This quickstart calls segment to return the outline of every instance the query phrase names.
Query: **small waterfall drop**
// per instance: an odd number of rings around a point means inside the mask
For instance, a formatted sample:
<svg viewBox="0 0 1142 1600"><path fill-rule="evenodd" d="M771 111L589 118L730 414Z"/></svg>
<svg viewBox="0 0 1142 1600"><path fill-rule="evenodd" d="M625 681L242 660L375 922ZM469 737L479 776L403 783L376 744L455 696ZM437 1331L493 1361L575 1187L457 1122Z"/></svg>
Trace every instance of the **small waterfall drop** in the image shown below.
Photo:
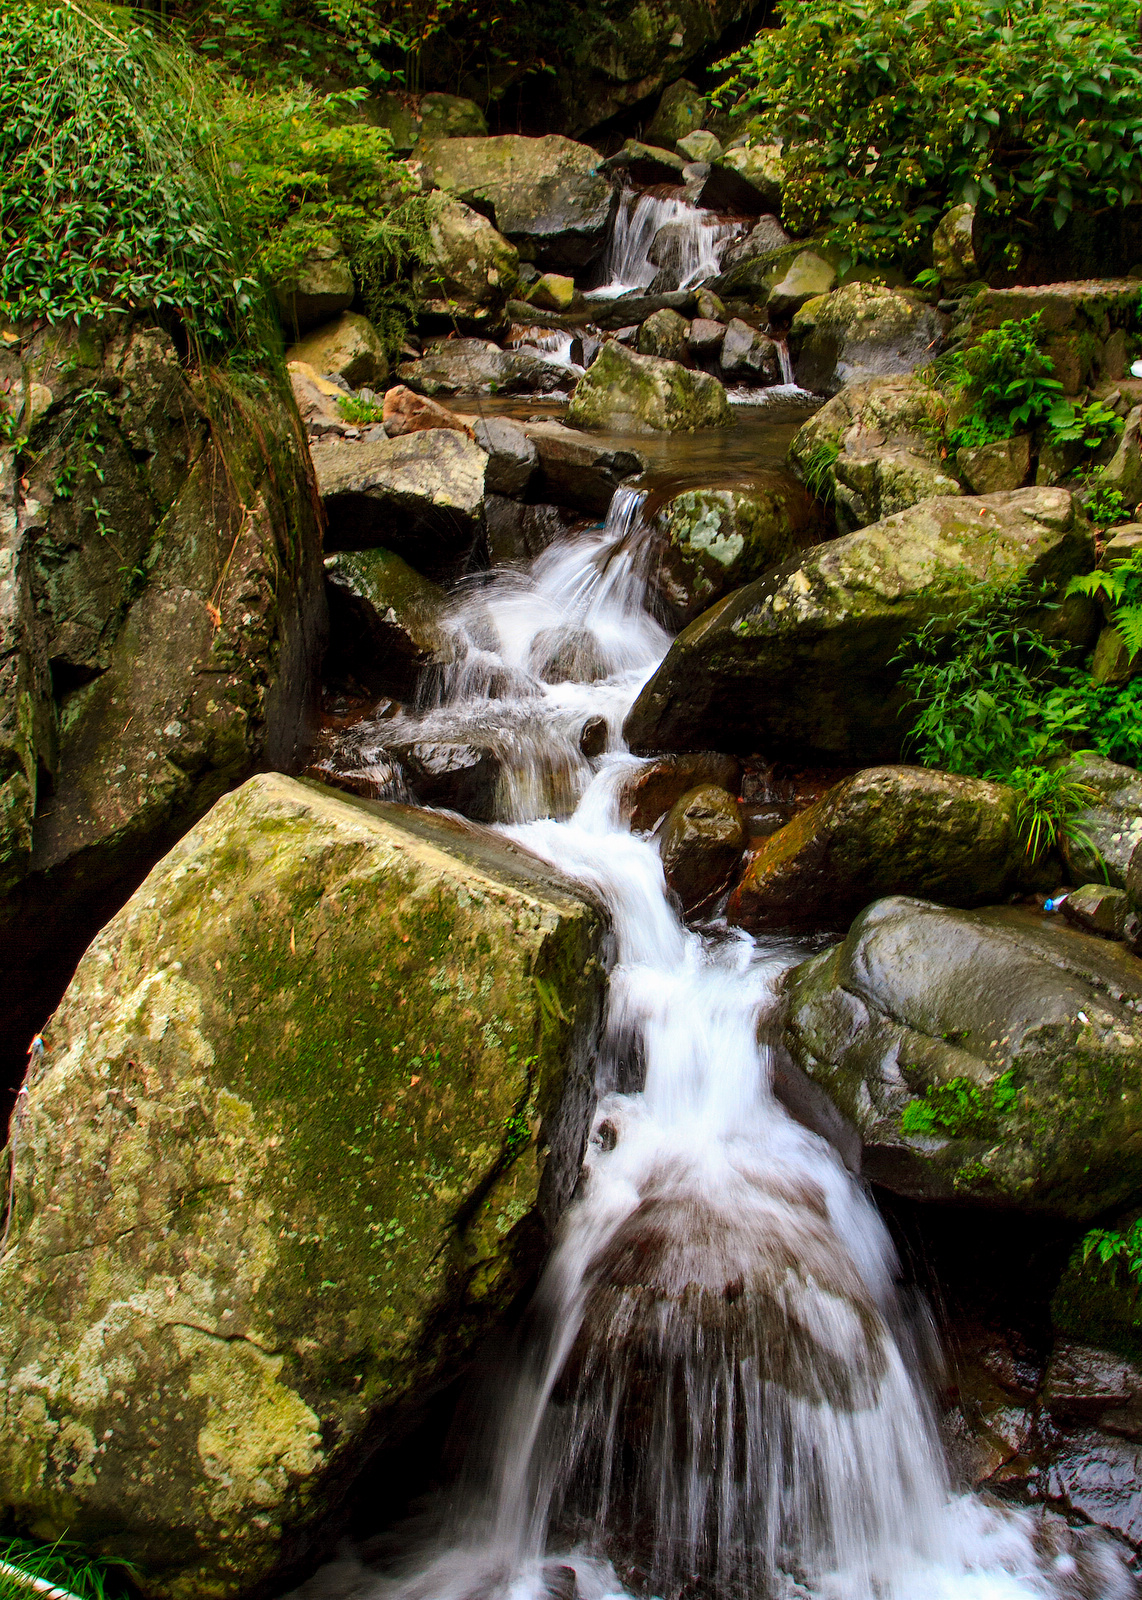
<svg viewBox="0 0 1142 1600"><path fill-rule="evenodd" d="M742 230L742 225L696 207L674 194L637 193L629 190L622 194L601 273L603 284L594 294L612 297L627 291L647 288L659 277L670 280L659 285L671 289L687 289L719 274L721 252Z"/></svg>

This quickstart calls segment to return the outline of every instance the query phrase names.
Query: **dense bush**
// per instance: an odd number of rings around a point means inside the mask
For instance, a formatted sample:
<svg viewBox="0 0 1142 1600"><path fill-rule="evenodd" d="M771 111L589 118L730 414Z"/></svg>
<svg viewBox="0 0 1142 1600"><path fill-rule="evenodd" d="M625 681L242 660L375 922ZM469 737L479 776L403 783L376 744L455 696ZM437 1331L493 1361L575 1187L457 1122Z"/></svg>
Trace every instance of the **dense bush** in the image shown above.
<svg viewBox="0 0 1142 1600"><path fill-rule="evenodd" d="M823 227L856 258L881 261L921 242L939 216L954 202L980 203L989 213L994 231L1008 236L1008 261L1017 265L1023 240L1048 218L1061 228L1074 212L1096 213L1128 206L1142 194L1142 58L1137 51L1137 0L878 0L797 0L781 30L763 31L731 61L725 93L759 111L766 131L784 139L790 161L785 217L797 232Z"/></svg>

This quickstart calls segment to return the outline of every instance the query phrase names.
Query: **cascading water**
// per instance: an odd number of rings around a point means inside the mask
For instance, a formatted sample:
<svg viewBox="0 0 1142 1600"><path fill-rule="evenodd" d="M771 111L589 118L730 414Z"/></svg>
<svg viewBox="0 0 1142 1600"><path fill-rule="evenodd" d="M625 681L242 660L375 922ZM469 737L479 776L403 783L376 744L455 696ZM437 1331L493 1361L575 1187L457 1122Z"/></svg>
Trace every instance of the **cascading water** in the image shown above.
<svg viewBox="0 0 1142 1600"><path fill-rule="evenodd" d="M720 270L720 255L730 241L742 232L742 224L729 221L715 213L702 210L677 197L625 191L621 198L601 272L602 285L594 294L611 297L630 290L647 288L659 277L659 287L684 290L717 275Z"/></svg>
<svg viewBox="0 0 1142 1600"><path fill-rule="evenodd" d="M757 943L720 925L688 930L670 902L655 841L632 833L623 819L622 788L643 764L618 750L622 717L669 642L644 608L637 493L620 492L605 530L552 546L527 575L500 573L460 591L453 616L458 654L432 704L403 719L424 739L494 728L516 765L499 803L512 837L602 897L612 918L615 946L598 1109L579 1192L566 1215L514 1360L507 1364L451 1518L410 1574L382 1579L359 1569L336 1587L403 1600L597 1600L630 1593L731 1600L1016 1600L1050 1596L1108 1600L1134 1592L1131 1578L1098 1542L1051 1543L1050 1524L952 1490L906 1320L896 1297L894 1251L874 1205L829 1144L794 1121L774 1096L765 1027L796 946ZM577 738L586 717L605 718L612 752L588 761ZM541 675L554 647L579 664L554 684ZM391 721L367 737L391 739Z"/></svg>

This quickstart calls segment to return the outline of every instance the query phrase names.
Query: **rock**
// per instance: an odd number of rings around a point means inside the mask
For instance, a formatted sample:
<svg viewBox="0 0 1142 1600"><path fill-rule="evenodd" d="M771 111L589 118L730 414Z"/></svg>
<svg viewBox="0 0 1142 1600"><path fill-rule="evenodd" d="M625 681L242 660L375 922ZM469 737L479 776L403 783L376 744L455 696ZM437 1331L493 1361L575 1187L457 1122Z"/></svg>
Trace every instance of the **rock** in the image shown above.
<svg viewBox="0 0 1142 1600"><path fill-rule="evenodd" d="M1030 438L1026 434L972 448L960 448L956 454L956 462L960 473L973 493L984 494L1020 488L1026 480L1030 470Z"/></svg>
<svg viewBox="0 0 1142 1600"><path fill-rule="evenodd" d="M580 732L579 743L580 752L588 759L595 759L607 751L609 740L609 730L606 718L596 715L586 719Z"/></svg>
<svg viewBox="0 0 1142 1600"><path fill-rule="evenodd" d="M529 292L528 297L529 302L540 308L555 312L565 311L570 308L575 298L576 290L573 278L555 273L549 272L539 277Z"/></svg>
<svg viewBox="0 0 1142 1600"><path fill-rule="evenodd" d="M422 302L421 313L438 325L444 320L450 330L479 331L483 325L501 323L508 295L515 286L520 264L518 250L480 212L454 198L439 196L430 213L427 257L413 274L414 287Z"/></svg>
<svg viewBox="0 0 1142 1600"><path fill-rule="evenodd" d="M638 330L638 353L645 356L656 356L680 362L684 361L688 350L690 335L690 323L676 312L668 309L664 309L649 317Z"/></svg>
<svg viewBox="0 0 1142 1600"><path fill-rule="evenodd" d="M904 634L935 613L953 624L967 582L986 581L1002 587L1027 580L1062 588L1073 573L1090 568L1093 542L1087 525L1076 521L1069 493L1058 489L1026 489L977 499L931 499L848 536L815 547L718 603L681 633L627 716L625 738L634 753L707 748L711 745L787 758L864 764L896 758L905 732L897 667L890 665Z"/></svg>
<svg viewBox="0 0 1142 1600"><path fill-rule="evenodd" d="M749 180L732 165L725 163L712 164L702 161L692 163L683 171L687 181L688 197L698 208L740 216L757 216L768 209L768 202Z"/></svg>
<svg viewBox="0 0 1142 1600"><path fill-rule="evenodd" d="M648 142L671 146L688 134L702 128L707 112L706 101L694 84L681 78L667 87L663 92L653 118L644 131Z"/></svg>
<svg viewBox="0 0 1142 1600"><path fill-rule="evenodd" d="M859 384L871 379L905 374L930 361L939 350L945 324L939 313L916 295L870 283L852 282L831 293L801 298L791 325L790 344L798 383L819 393L834 394L846 384ZM768 303L773 312L776 287Z"/></svg>
<svg viewBox="0 0 1142 1600"><path fill-rule="evenodd" d="M1136 330L1138 280L1123 278L983 289L971 303L971 339L1009 320L1022 320L1038 313L1045 352L1050 356L1067 393L1074 395L1103 377L1121 377L1122 336Z"/></svg>
<svg viewBox="0 0 1142 1600"><path fill-rule="evenodd" d="M722 322L727 319L727 312L724 302L707 288L702 287L694 290L694 310L697 318Z"/></svg>
<svg viewBox="0 0 1142 1600"><path fill-rule="evenodd" d="M677 140L676 145L677 152L688 162L705 162L714 163L720 160L723 154L721 143L715 135L704 129L695 129Z"/></svg>
<svg viewBox="0 0 1142 1600"><path fill-rule="evenodd" d="M1142 867L1142 773L1089 751L1073 761L1069 775L1091 792L1089 802L1073 814L1073 832L1062 840L1063 856L1071 882L1081 885L1086 883L1126 888L1134 860Z"/></svg>
<svg viewBox="0 0 1142 1600"><path fill-rule="evenodd" d="M412 388L430 395L441 393L550 393L566 388L570 380L569 369L527 349L503 350L489 341L462 338L435 341L428 346L422 358L402 363L398 369L399 377Z"/></svg>
<svg viewBox="0 0 1142 1600"><path fill-rule="evenodd" d="M870 901L887 895L912 894L964 907L998 899L1019 886L1030 864L1016 826L1016 794L1005 786L917 767L889 766L865 770L841 782L767 838L751 854L726 912L733 923L752 929L794 929L804 931L843 927Z"/></svg>
<svg viewBox="0 0 1142 1600"><path fill-rule="evenodd" d="M1106 1349L1061 1339L1054 1346L1039 1394L1042 1405L1053 1419L1063 1424L1085 1421L1120 1431L1140 1432L1142 1421L1142 1369L1133 1361Z"/></svg>
<svg viewBox="0 0 1142 1600"><path fill-rule="evenodd" d="M439 189L491 216L496 228L544 269L573 269L588 265L603 249L615 204L615 192L605 175L599 172L599 157L593 149L558 134L529 139L514 134L483 138L422 139L417 152Z"/></svg>
<svg viewBox="0 0 1142 1600"><path fill-rule="evenodd" d="M1090 883L1071 890L1062 904L1066 919L1085 931L1114 939L1123 939L1131 910L1129 898L1124 889Z"/></svg>
<svg viewBox="0 0 1142 1600"><path fill-rule="evenodd" d="M745 237L731 244L722 258L723 273L736 264L770 256L790 245L790 239L776 216L766 215L760 218Z"/></svg>
<svg viewBox="0 0 1142 1600"><path fill-rule="evenodd" d="M1100 630L1094 650L1091 667L1091 679L1094 686L1123 685L1142 668L1142 653L1130 651L1119 630L1111 625L1106 625Z"/></svg>
<svg viewBox="0 0 1142 1600"><path fill-rule="evenodd" d="M572 887L508 842L456 822L351 799L317 785L265 774L225 798L160 864L88 951L52 1025L52 1049L34 1079L16 1157L14 1230L0 1273L0 1492L5 1518L133 1562L133 1584L150 1600L277 1590L376 1449L397 1446L433 1396L458 1375L542 1262L546 1237L576 1178L592 1094L590 1058L602 983L600 914Z"/></svg>
<svg viewBox="0 0 1142 1600"><path fill-rule="evenodd" d="M227 790L259 768L301 766L316 727L319 673L326 623L319 529L305 440L284 378L253 368L257 384L238 401L187 365L169 334L145 319L124 317L78 333L62 328L23 329L19 346L0 345L0 389L20 386L24 371L41 373L53 397L19 461L0 444L0 962L10 986L0 1026L0 1094L22 1076L29 1041L57 1003L84 948L159 856ZM97 440L100 481L93 478L86 441Z"/></svg>
<svg viewBox="0 0 1142 1600"><path fill-rule="evenodd" d="M1084 1247L1080 1242L1063 1273L1051 1301L1051 1323L1065 1338L1083 1342L1088 1360L1095 1354L1088 1348L1093 1345L1134 1358L1142 1357L1142 1304L1138 1282L1119 1257L1103 1263L1095 1251L1084 1261ZM1050 1396L1060 1414L1072 1417L1085 1415L1085 1420L1102 1420L1101 1410L1135 1409L1136 1395L1128 1397L1127 1385L1133 1386L1131 1373L1106 1372L1100 1360L1093 1372L1075 1372L1078 1362L1068 1359L1062 1373L1056 1373ZM1136 1205L1110 1218L1108 1230L1129 1237L1140 1215ZM1080 1400L1095 1400L1097 1405L1081 1407Z"/></svg>
<svg viewBox="0 0 1142 1600"><path fill-rule="evenodd" d="M482 449L488 452L489 460L485 476L485 487L488 492L500 495L519 496L527 489L539 465L539 455L535 444L521 424L509 418L495 416L481 419L474 425L473 436Z"/></svg>
<svg viewBox="0 0 1142 1600"><path fill-rule="evenodd" d="M880 899L857 918L843 944L806 962L790 975L784 1038L795 1064L826 1092L862 1137L864 1177L911 1198L979 1203L1084 1222L1136 1193L1142 1168L1142 1022L1136 1005L1142 994L1142 963L1118 946L1017 907L958 912L910 898Z"/></svg>
<svg viewBox="0 0 1142 1600"><path fill-rule="evenodd" d="M605 171L626 171L635 185L647 187L662 183L676 184L681 183L684 159L670 150L628 138L622 149L601 164Z"/></svg>
<svg viewBox="0 0 1142 1600"><path fill-rule="evenodd" d="M472 100L444 93L434 92L421 97L419 108L421 136L426 139L487 136L488 130L485 115Z"/></svg>
<svg viewBox="0 0 1142 1600"><path fill-rule="evenodd" d="M780 317L794 314L808 301L830 293L836 281L836 270L831 263L811 250L802 250L791 262L781 277L773 283L766 302L767 308L772 315Z"/></svg>
<svg viewBox="0 0 1142 1600"><path fill-rule="evenodd" d="M679 898L688 915L707 905L726 888L741 859L745 837L736 800L730 793L714 785L705 785L686 791L672 806L664 823L660 847L666 884Z"/></svg>
<svg viewBox="0 0 1142 1600"><path fill-rule="evenodd" d="M489 494L486 501L486 535L488 560L491 566L526 566L556 539L565 536L575 524L575 514L555 505L545 504L527 504L496 494Z"/></svg>
<svg viewBox="0 0 1142 1600"><path fill-rule="evenodd" d="M1116 529L1112 537L1108 539L1104 547L1102 564L1104 568L1111 568L1129 560L1142 549L1142 524L1132 523Z"/></svg>
<svg viewBox="0 0 1142 1600"><path fill-rule="evenodd" d="M847 534L927 499L962 493L960 483L944 468L931 441L935 427L946 411L941 395L917 376L874 380L845 388L800 429L790 446L789 461L794 470L834 504L838 528Z"/></svg>
<svg viewBox="0 0 1142 1600"><path fill-rule="evenodd" d="M414 699L427 671L448 665L455 656L451 638L441 623L445 593L422 577L396 554L380 548L339 553L326 558L325 569L330 616L330 639L325 668L326 677L350 675L377 695L403 701Z"/></svg>
<svg viewBox="0 0 1142 1600"><path fill-rule="evenodd" d="M355 294L355 286L348 260L338 245L330 243L313 247L298 266L286 275L282 282L274 287L274 295L285 333L295 339L310 329L329 322L351 307Z"/></svg>
<svg viewBox="0 0 1142 1600"><path fill-rule="evenodd" d="M420 805L450 810L476 823L491 823L500 819L498 796L504 774L500 753L489 743L475 743L462 739L395 742L386 746L386 754L398 762L406 785Z"/></svg>
<svg viewBox="0 0 1142 1600"><path fill-rule="evenodd" d="M528 669L533 676L548 684L577 683L592 683L607 677L608 670L599 641L589 629L558 626L541 630L534 637L529 654Z"/></svg>
<svg viewBox="0 0 1142 1600"><path fill-rule="evenodd" d="M732 169L754 189L765 207L776 212L781 210L785 171L780 148L774 144L760 145L743 144L735 146L727 150L721 159L724 165Z"/></svg>
<svg viewBox="0 0 1142 1600"><path fill-rule="evenodd" d="M689 348L694 355L702 360L715 357L719 352L726 330L725 324L716 320L704 318L696 318L689 326Z"/></svg>
<svg viewBox="0 0 1142 1600"><path fill-rule="evenodd" d="M779 362L776 345L772 339L737 318L733 318L727 325L718 362L722 372L728 378L763 384L774 384L779 378Z"/></svg>
<svg viewBox="0 0 1142 1600"><path fill-rule="evenodd" d="M632 477L647 470L647 459L635 450L614 448L557 421L524 423L526 434L537 449L540 467L540 486L545 497L561 505L572 507L592 515L605 515L616 489Z"/></svg>
<svg viewBox="0 0 1142 1600"><path fill-rule="evenodd" d="M365 386L382 389L388 378L388 361L379 335L366 317L344 311L336 320L308 334L285 353L287 364L297 361L305 363L321 375L333 374L355 389Z"/></svg>
<svg viewBox="0 0 1142 1600"><path fill-rule="evenodd" d="M394 153L401 156L410 154L419 140L421 129L421 118L407 107L403 99L391 92L371 96L361 103L360 109L363 119L373 126L386 128L392 136Z"/></svg>
<svg viewBox="0 0 1142 1600"><path fill-rule="evenodd" d="M488 456L474 441L453 429L434 429L378 441L318 444L311 452L327 520L326 550L364 549L379 545L396 552L424 575L438 580L461 571L481 527Z"/></svg>
<svg viewBox="0 0 1142 1600"><path fill-rule="evenodd" d="M619 798L619 813L628 820L632 831L649 833L683 795L696 788L711 786L737 794L741 775L740 764L734 757L711 752L687 755L661 757L640 767L622 786Z"/></svg>
<svg viewBox="0 0 1142 1600"><path fill-rule="evenodd" d="M1113 489L1122 494L1125 504L1132 509L1142 498L1142 405L1132 409L1127 416L1113 457L1090 481L1089 487L1093 489Z"/></svg>
<svg viewBox="0 0 1142 1600"><path fill-rule="evenodd" d="M1142 1542L1142 1522L1137 1487L1142 1471L1142 1444L1087 1430L1068 1435L1052 1452L1047 1488L1052 1498L1061 1501L1074 1514L1122 1537L1135 1547ZM1105 1587L1088 1591L1093 1594L1113 1592Z"/></svg>
<svg viewBox="0 0 1142 1600"><path fill-rule="evenodd" d="M472 437L472 431L464 420L445 407L423 396L417 394L404 385L396 385L386 391L382 407L383 425L386 435L391 438L402 437L408 434L429 430L450 429Z"/></svg>
<svg viewBox="0 0 1142 1600"><path fill-rule="evenodd" d="M723 385L707 374L687 370L676 362L634 354L612 340L606 344L577 386L568 411L568 421L573 427L598 428L621 433L692 430L707 427L731 426L733 419Z"/></svg>
<svg viewBox="0 0 1142 1600"><path fill-rule="evenodd" d="M736 487L687 489L671 496L643 514L653 518L655 534L647 582L656 610L674 631L681 629L729 592L748 583L822 537L825 523L819 506L792 474L780 469L763 469Z"/></svg>
<svg viewBox="0 0 1142 1600"><path fill-rule="evenodd" d="M344 391L335 383L324 378L309 364L298 360L291 360L287 365L293 397L300 416L310 434L319 436L329 433L342 434L347 427L337 402L344 397Z"/></svg>
<svg viewBox="0 0 1142 1600"><path fill-rule="evenodd" d="M933 262L943 284L947 288L977 280L979 271L973 240L975 209L973 205L965 203L952 208L941 220L934 232L932 242Z"/></svg>

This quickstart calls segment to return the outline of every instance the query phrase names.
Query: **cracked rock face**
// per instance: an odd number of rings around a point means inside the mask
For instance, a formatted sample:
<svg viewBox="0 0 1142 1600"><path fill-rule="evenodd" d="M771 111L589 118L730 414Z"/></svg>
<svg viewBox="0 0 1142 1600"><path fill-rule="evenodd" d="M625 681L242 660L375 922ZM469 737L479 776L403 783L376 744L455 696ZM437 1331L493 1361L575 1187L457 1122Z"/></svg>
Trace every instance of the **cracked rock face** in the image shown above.
<svg viewBox="0 0 1142 1600"><path fill-rule="evenodd" d="M17 1132L15 1224L0 1272L0 1516L47 1539L63 1534L134 1561L143 1594L194 1600L244 1593L285 1573L371 1452L398 1437L510 1302L544 1250L546 1230L575 1182L589 1111L602 918L593 906L523 851L455 821L356 801L316 785L267 774L226 797L159 865L89 949L48 1032L49 1046Z"/></svg>

